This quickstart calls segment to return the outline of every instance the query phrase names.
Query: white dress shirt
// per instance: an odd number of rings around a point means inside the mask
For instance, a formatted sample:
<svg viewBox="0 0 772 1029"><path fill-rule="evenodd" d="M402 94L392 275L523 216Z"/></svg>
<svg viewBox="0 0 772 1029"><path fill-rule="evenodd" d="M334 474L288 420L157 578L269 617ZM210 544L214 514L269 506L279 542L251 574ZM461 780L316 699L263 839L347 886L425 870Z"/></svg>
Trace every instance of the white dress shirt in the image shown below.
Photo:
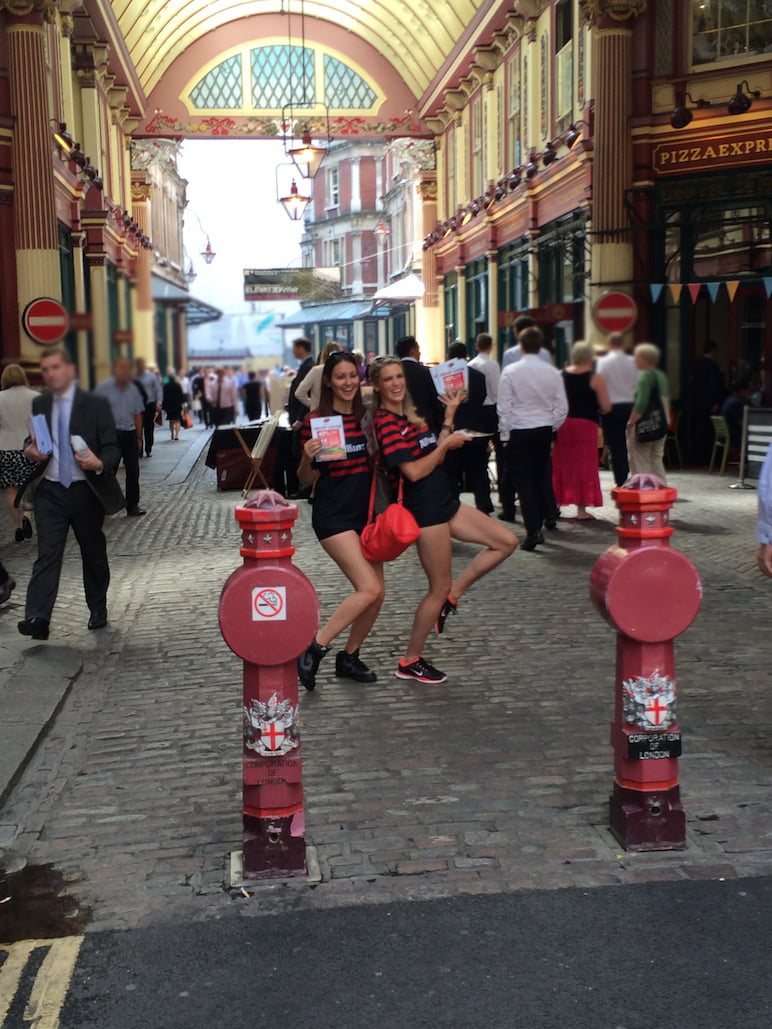
<svg viewBox="0 0 772 1029"><path fill-rule="evenodd" d="M468 362L470 367L475 368L484 374L486 382L486 397L484 403L485 406L490 406L496 404L498 397L498 388L501 372L497 361L491 358L489 354L482 352Z"/></svg>
<svg viewBox="0 0 772 1029"><path fill-rule="evenodd" d="M519 362L523 356L520 344L516 345L506 350L502 357L502 371L511 364ZM537 356L546 363L552 365L552 356L550 352L546 347L541 347Z"/></svg>
<svg viewBox="0 0 772 1029"><path fill-rule="evenodd" d="M604 378L608 387L609 397L612 404L632 403L639 374L632 356L619 349L614 349L597 361L597 370Z"/></svg>
<svg viewBox="0 0 772 1029"><path fill-rule="evenodd" d="M762 544L772 544L772 446L771 444L764 461L758 485L758 542Z"/></svg>
<svg viewBox="0 0 772 1029"><path fill-rule="evenodd" d="M537 355L525 354L520 361L509 365L503 370L500 381L497 407L499 418L499 430L502 441L508 440L511 431L549 426L555 431L562 425L568 415L568 405L562 376L552 365L545 362Z"/></svg>

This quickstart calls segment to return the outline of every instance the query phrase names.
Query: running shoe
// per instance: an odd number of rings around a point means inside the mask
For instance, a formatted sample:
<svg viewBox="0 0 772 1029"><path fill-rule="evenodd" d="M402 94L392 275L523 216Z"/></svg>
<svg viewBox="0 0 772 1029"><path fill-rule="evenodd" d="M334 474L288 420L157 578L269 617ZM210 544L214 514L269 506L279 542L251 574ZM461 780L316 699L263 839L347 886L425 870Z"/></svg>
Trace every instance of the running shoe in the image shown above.
<svg viewBox="0 0 772 1029"><path fill-rule="evenodd" d="M449 615L456 614L458 605L455 603L448 597L445 601L435 623L435 630L438 635L443 634L445 623Z"/></svg>
<svg viewBox="0 0 772 1029"><path fill-rule="evenodd" d="M323 658L328 653L330 648L319 644L314 640L311 644L297 659L297 667L299 680L308 691L314 691L316 684L316 674Z"/></svg>
<svg viewBox="0 0 772 1029"><path fill-rule="evenodd" d="M421 657L412 662L405 663L400 659L395 675L400 678L430 684L439 684L447 681L447 675L441 671L432 666Z"/></svg>
<svg viewBox="0 0 772 1029"><path fill-rule="evenodd" d="M359 657L359 650L352 653L344 651L337 653L336 658L335 676L339 678L347 678L360 683L371 683L377 681L377 675L364 664Z"/></svg>

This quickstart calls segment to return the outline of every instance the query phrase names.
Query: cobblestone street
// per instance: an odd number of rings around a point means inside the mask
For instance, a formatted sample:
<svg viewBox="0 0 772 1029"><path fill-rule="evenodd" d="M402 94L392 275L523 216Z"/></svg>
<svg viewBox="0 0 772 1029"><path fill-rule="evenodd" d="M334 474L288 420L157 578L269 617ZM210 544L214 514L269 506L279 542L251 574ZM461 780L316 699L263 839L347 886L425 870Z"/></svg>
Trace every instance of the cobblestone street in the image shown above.
<svg viewBox="0 0 772 1029"><path fill-rule="evenodd" d="M606 506L595 524L562 521L541 553L517 553L469 592L442 638L430 638L426 656L450 675L445 687L423 687L401 682L392 673L425 579L412 550L387 570L387 602L362 656L379 672L379 683L365 687L335 679L332 656L322 666L316 693L301 696L307 842L315 848L323 880L260 883L243 913L521 889L757 875L772 872L772 749L769 743L769 634L772 588L755 570L755 491L728 490L731 478L675 471L670 482L679 490L673 545L691 557L704 580L704 604L696 622L676 644L680 724L684 738L681 780L689 847L681 852L631 855L621 851L605 827L613 764L607 729L613 709L614 633L589 603L588 578L596 558L614 540L615 508ZM223 581L241 562L234 508L238 493L216 493L214 473L194 461L204 434L196 429L180 457L168 458L163 440L142 467L144 519L115 518L107 523L112 573L109 629L89 634L77 552L70 548L52 627L52 641L78 650L85 665L56 720L0 813L0 849L37 864L51 862L67 877L71 893L91 909L91 928L131 927L182 914L207 917L236 902L224 886L229 853L241 848L241 665L219 636L216 608ZM347 586L311 534L309 508L301 502L295 560L316 585L325 614ZM34 551L30 546L9 553L19 588L1 614L2 631L15 632ZM455 560L465 561L473 548L454 544ZM602 473L605 496L612 481Z"/></svg>

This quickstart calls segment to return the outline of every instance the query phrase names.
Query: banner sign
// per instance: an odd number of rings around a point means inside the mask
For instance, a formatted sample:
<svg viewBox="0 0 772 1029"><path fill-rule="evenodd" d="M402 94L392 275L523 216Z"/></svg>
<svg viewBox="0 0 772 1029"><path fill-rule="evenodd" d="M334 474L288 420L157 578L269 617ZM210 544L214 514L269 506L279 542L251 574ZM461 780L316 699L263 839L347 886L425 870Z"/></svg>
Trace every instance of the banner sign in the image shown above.
<svg viewBox="0 0 772 1029"><path fill-rule="evenodd" d="M337 267L319 267L315 268L300 268L244 269L244 299L248 301L292 300L315 301L337 300L341 294L341 269Z"/></svg>
<svg viewBox="0 0 772 1029"><path fill-rule="evenodd" d="M741 165L772 162L772 130L759 126L754 129L735 132L707 138L693 138L689 140L669 140L665 143L656 144L653 149L653 161L655 170L659 175L682 174L698 171L711 171L723 168L736 168Z"/></svg>

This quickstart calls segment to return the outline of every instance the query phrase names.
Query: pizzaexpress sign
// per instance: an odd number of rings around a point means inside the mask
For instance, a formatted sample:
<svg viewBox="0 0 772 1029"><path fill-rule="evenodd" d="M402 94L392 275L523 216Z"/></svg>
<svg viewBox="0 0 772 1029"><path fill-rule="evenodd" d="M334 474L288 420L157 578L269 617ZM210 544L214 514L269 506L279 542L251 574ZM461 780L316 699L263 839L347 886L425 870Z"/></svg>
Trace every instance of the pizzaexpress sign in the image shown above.
<svg viewBox="0 0 772 1029"><path fill-rule="evenodd" d="M656 172L661 175L674 174L683 174L695 171L710 171L745 164L768 163L772 160L772 130L757 130L727 137L711 137L707 139L693 139L688 142L668 142L655 145L653 152L653 161Z"/></svg>

